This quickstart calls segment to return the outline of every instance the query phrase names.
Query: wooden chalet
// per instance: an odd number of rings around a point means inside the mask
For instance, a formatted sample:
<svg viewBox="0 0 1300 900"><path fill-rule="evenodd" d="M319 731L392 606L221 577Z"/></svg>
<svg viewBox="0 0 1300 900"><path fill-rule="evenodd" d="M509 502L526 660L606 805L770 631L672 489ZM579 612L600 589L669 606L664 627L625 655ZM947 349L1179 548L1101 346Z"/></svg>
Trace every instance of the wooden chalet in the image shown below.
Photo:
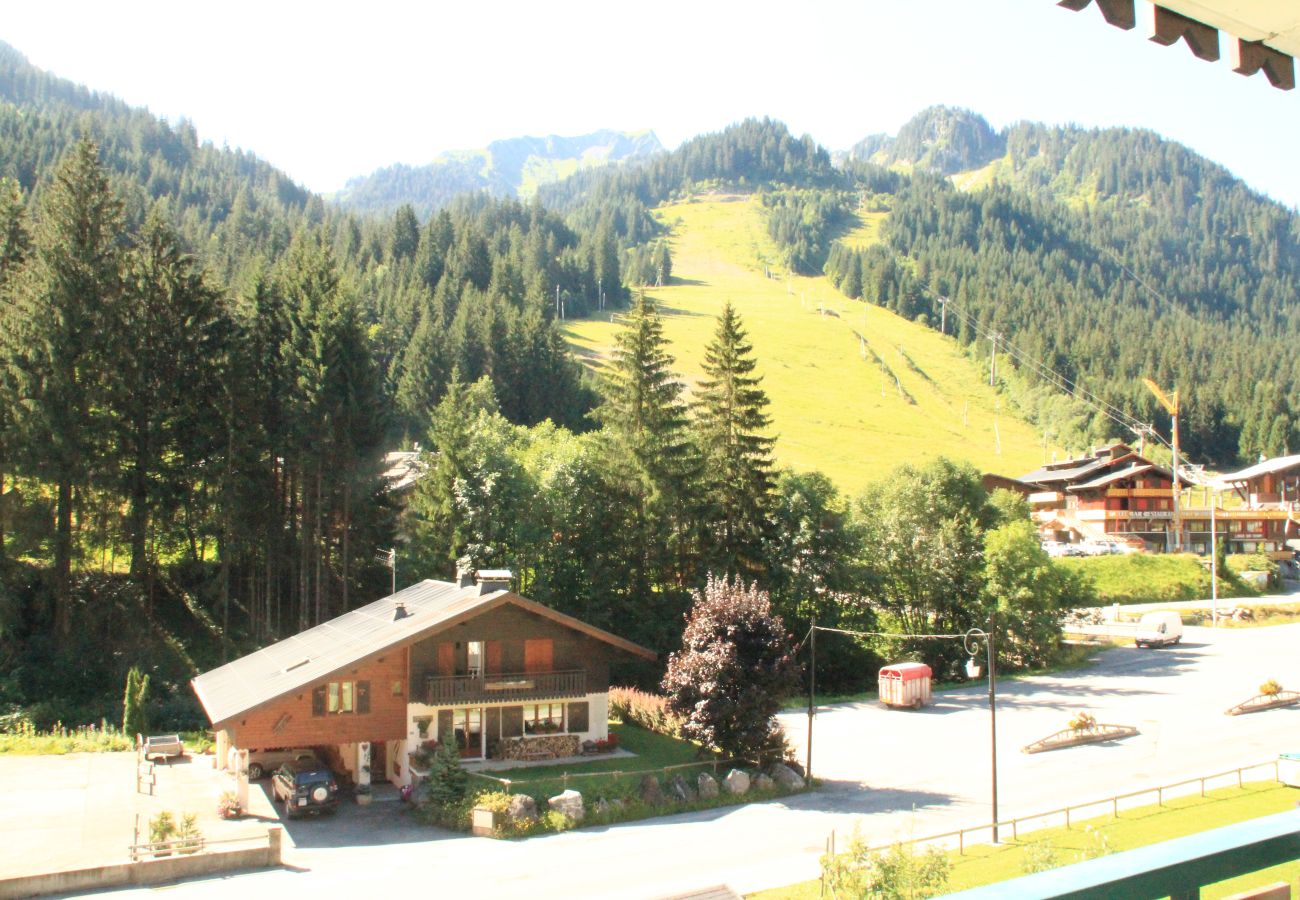
<svg viewBox="0 0 1300 900"><path fill-rule="evenodd" d="M387 781L405 785L411 782L411 755L434 740L453 739L462 757L524 759L571 755L585 742L607 738L607 696L610 664L620 658L656 659L653 651L511 592L509 571L482 571L473 576L464 573L457 582L423 581L196 677L192 685L216 731L218 759L225 766L232 748L247 750L310 746L358 782Z"/></svg>

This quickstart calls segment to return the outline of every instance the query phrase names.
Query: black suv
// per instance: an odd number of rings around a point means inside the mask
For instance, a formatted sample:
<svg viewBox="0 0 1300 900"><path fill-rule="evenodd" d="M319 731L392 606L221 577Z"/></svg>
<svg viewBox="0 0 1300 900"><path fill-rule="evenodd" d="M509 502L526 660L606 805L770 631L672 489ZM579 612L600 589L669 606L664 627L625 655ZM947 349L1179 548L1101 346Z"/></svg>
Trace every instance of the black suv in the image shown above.
<svg viewBox="0 0 1300 900"><path fill-rule="evenodd" d="M328 767L316 760L299 760L289 761L277 770L272 779L273 798L284 803L285 818L290 819L307 812L324 812L332 814L336 811L339 803L339 791L336 777Z"/></svg>

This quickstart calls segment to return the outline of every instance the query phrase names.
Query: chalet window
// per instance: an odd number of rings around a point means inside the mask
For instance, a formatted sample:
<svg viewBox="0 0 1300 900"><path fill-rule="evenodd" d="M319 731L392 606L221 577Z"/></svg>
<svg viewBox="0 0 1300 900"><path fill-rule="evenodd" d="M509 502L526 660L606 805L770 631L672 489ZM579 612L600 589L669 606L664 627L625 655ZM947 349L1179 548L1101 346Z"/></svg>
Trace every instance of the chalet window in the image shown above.
<svg viewBox="0 0 1300 900"><path fill-rule="evenodd" d="M589 730L589 704L585 701L567 704L568 733L581 733Z"/></svg>
<svg viewBox="0 0 1300 900"><path fill-rule="evenodd" d="M330 683L313 691L313 715L327 715L366 714L370 712L370 683L366 681L343 681Z"/></svg>
<svg viewBox="0 0 1300 900"><path fill-rule="evenodd" d="M484 643L480 641L471 641L467 643L467 671L465 674L476 677L482 675L483 671Z"/></svg>
<svg viewBox="0 0 1300 900"><path fill-rule="evenodd" d="M524 651L525 673L544 673L553 671L553 639L529 639L525 641Z"/></svg>
<svg viewBox="0 0 1300 900"><path fill-rule="evenodd" d="M560 703L531 705L524 707L524 726L526 734L544 734L557 733L563 731L563 723L564 705Z"/></svg>

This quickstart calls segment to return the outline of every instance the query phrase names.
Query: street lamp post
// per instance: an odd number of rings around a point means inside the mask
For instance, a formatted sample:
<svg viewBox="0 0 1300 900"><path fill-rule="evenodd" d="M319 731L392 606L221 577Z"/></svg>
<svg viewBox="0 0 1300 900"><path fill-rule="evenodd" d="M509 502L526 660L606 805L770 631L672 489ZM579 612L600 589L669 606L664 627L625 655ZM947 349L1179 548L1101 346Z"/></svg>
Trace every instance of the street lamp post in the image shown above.
<svg viewBox="0 0 1300 900"><path fill-rule="evenodd" d="M981 637L985 640L987 656L991 751L991 827L993 843L998 843L998 796L996 722L996 681L994 637L995 629L995 615L990 614L988 632L978 628L970 628L963 637L964 647L970 658L966 665L967 674L974 679L980 676L979 664L975 662L977 646L974 642Z"/></svg>

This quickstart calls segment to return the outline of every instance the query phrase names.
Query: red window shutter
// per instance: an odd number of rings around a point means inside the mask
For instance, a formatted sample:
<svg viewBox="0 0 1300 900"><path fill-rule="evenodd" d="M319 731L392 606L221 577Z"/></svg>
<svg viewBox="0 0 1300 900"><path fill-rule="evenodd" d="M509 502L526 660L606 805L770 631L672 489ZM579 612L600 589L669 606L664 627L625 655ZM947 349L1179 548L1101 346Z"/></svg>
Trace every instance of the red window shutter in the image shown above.
<svg viewBox="0 0 1300 900"><path fill-rule="evenodd" d="M439 675L449 676L454 674L454 648L452 642L442 642L437 645L437 669Z"/></svg>
<svg viewBox="0 0 1300 900"><path fill-rule="evenodd" d="M527 639L525 643L525 673L541 673L553 671L553 639Z"/></svg>
<svg viewBox="0 0 1300 900"><path fill-rule="evenodd" d="M501 641L486 641L485 664L485 671L489 674L501 674L503 670L502 665L502 645Z"/></svg>

